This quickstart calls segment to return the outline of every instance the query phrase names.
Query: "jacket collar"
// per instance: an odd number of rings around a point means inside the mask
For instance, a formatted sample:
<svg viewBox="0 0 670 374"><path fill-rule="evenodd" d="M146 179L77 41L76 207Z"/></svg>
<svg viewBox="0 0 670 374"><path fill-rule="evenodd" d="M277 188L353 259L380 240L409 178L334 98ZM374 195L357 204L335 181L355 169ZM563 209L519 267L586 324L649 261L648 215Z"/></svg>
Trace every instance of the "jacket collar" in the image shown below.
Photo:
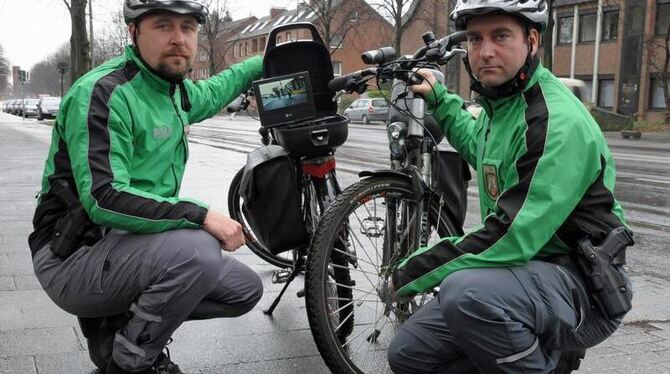
<svg viewBox="0 0 670 374"><path fill-rule="evenodd" d="M127 60L132 60L139 68L142 72L144 77L149 84L156 89L161 92L170 93L171 86L175 85L162 77L143 60L139 55L133 46L127 46L125 50L125 55Z"/></svg>
<svg viewBox="0 0 670 374"><path fill-rule="evenodd" d="M183 79L178 81L169 81L162 76L147 64L137 52L134 46L127 46L125 50L125 55L127 60L132 60L142 72L146 82L155 89L160 92L167 93L172 99L177 89L179 87L181 108L188 113L191 109L191 105L187 90Z"/></svg>
<svg viewBox="0 0 670 374"><path fill-rule="evenodd" d="M527 91L538 82L541 78L547 74L548 70L542 66L542 64L538 61L536 65L533 67L532 74L521 91L513 95L494 99L480 95L474 100L480 103L490 118L492 110L500 109L509 103L519 98Z"/></svg>

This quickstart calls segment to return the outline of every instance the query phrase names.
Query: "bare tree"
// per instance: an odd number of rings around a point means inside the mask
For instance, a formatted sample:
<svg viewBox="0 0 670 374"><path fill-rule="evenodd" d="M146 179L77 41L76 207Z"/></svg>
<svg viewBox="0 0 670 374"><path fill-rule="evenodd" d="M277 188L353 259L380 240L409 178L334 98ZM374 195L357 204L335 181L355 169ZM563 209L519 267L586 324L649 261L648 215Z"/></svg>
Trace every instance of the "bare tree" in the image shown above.
<svg viewBox="0 0 670 374"><path fill-rule="evenodd" d="M11 73L9 62L4 55L4 49L0 44L0 94L8 91L9 85L8 79Z"/></svg>
<svg viewBox="0 0 670 374"><path fill-rule="evenodd" d="M298 5L316 14L313 22L320 34L326 46L331 47L331 54L340 49L347 34L352 28L352 22L356 22L360 23L369 20L368 12L369 6L363 1L341 0L312 0L308 3L302 3Z"/></svg>
<svg viewBox="0 0 670 374"><path fill-rule="evenodd" d="M424 0L379 0L374 3L378 8L381 14L390 18L392 22L394 30L393 37L393 45L396 51L400 53L401 49L402 35L410 23L406 21L407 18L403 19L404 12L412 5L419 7Z"/></svg>
<svg viewBox="0 0 670 374"><path fill-rule="evenodd" d="M70 14L71 22L71 32L70 43L71 51L70 56L71 60L70 67L70 77L73 82L91 69L90 48L90 44L87 35L86 8L87 0L63 0Z"/></svg>
<svg viewBox="0 0 670 374"><path fill-rule="evenodd" d="M30 95L48 94L54 96L58 96L60 92L60 75L57 71L57 63L70 60L70 48L69 43L65 43L56 51L34 65L31 70L31 78L24 87L25 92ZM66 89L70 86L70 79L65 76L64 85Z"/></svg>
<svg viewBox="0 0 670 374"><path fill-rule="evenodd" d="M94 46L96 59L95 63L98 65L110 59L123 54L126 46L130 43L126 24L124 19L122 7L113 14L112 20L102 32L96 37Z"/></svg>
<svg viewBox="0 0 670 374"><path fill-rule="evenodd" d="M205 2L209 9L209 14L206 22L203 26L200 32L200 38L201 42L199 46L200 50L204 51L209 62L209 76L212 76L222 69L226 67L225 56L226 49L218 48L222 35L226 30L228 25L232 23L232 19L229 14L227 8L227 1L224 0L222 5L220 0L209 0Z"/></svg>

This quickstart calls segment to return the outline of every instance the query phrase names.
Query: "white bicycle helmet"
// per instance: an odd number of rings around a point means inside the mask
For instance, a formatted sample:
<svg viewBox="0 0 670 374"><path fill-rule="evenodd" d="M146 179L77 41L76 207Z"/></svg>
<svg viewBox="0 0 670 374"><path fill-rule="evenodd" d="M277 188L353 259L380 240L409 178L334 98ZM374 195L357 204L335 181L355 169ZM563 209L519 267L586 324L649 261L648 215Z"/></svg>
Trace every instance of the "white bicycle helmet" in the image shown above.
<svg viewBox="0 0 670 374"><path fill-rule="evenodd" d="M124 0L124 18L127 24L131 23L138 18L149 13L159 11L166 11L184 15L193 15L199 24L205 24L208 13L208 7L198 0Z"/></svg>
<svg viewBox="0 0 670 374"><path fill-rule="evenodd" d="M547 1L545 0L458 0L453 10L449 16L455 23L457 30L464 30L468 19L472 17L491 13L508 14L518 16L537 26L541 32L546 29L549 15Z"/></svg>

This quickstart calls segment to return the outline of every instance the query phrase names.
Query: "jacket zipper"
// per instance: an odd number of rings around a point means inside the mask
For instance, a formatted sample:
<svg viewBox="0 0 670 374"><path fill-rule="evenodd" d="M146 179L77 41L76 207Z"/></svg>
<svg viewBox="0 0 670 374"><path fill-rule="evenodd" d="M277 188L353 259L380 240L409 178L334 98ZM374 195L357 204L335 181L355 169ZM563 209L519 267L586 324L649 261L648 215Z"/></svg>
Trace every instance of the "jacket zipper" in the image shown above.
<svg viewBox="0 0 670 374"><path fill-rule="evenodd" d="M173 107L181 125L181 136L180 134L181 139L179 145L182 145L184 148L184 164L186 161L186 148L184 140L184 124L179 112L177 105L175 101L174 96L176 89L176 85L171 84L169 93L170 97ZM172 161L171 168L173 173L173 177L175 182L175 189L172 195L176 195L179 188L179 181L177 180L176 171L174 167L174 161Z"/></svg>

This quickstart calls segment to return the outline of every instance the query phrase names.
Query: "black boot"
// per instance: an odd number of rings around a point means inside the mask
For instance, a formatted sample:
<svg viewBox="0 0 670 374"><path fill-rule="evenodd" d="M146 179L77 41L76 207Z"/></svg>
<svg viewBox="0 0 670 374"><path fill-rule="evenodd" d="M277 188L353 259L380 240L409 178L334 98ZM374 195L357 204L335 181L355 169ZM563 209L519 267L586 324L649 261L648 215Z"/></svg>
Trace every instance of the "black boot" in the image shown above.
<svg viewBox="0 0 670 374"><path fill-rule="evenodd" d="M567 351L561 352L561 356L557 364L556 370L553 372L556 374L566 374L578 369L580 365L581 361L585 356L585 350L581 350L577 351Z"/></svg>
<svg viewBox="0 0 670 374"><path fill-rule="evenodd" d="M80 325L83 334L86 339L90 358L99 370L100 369L104 374L112 358L112 352L115 333L125 326L130 318L130 314L120 314L112 316L95 318L78 317L78 321Z"/></svg>

